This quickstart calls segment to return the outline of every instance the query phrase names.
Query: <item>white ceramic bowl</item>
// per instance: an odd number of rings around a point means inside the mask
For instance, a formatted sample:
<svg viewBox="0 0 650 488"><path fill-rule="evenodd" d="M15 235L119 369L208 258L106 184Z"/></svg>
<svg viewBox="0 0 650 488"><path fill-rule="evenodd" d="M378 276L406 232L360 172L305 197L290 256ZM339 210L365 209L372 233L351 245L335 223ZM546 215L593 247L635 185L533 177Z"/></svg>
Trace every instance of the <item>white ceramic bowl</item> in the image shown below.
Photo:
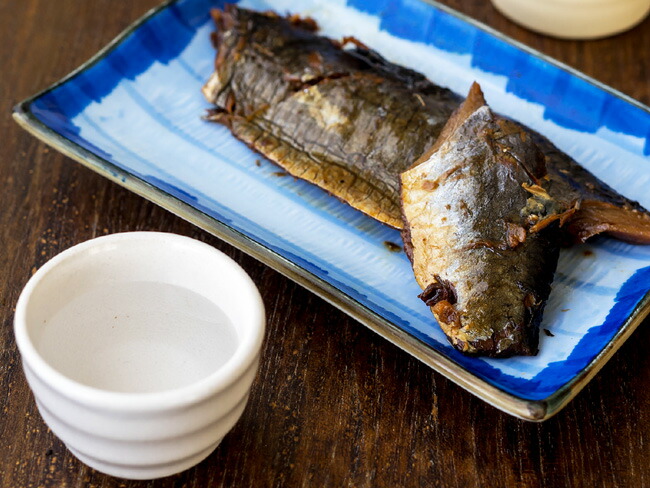
<svg viewBox="0 0 650 488"><path fill-rule="evenodd" d="M512 20L538 32L562 38L573 39L587 39L603 37L621 32L632 27L644 19L650 10L650 0L492 0L495 7Z"/></svg>
<svg viewBox="0 0 650 488"><path fill-rule="evenodd" d="M15 318L15 334L25 373L42 417L52 430L81 461L104 473L129 479L151 479L176 473L195 465L211 453L239 418L245 406L257 368L265 324L263 303L253 282L233 260L208 245L186 237L156 232L133 232L102 237L71 247L48 262L30 278L17 303Z"/></svg>

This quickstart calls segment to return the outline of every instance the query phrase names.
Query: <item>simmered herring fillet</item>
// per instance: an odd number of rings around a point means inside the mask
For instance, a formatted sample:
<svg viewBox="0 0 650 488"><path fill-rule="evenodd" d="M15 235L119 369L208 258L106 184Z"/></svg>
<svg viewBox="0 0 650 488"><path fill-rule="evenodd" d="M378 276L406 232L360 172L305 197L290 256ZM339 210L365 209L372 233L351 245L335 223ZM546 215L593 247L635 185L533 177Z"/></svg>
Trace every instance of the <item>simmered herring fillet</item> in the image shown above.
<svg viewBox="0 0 650 488"><path fill-rule="evenodd" d="M297 177L310 181L370 216L395 228L401 228L399 185L399 175L436 140L446 120L461 102L461 98L427 80L423 75L390 63L352 37L340 42L316 35L316 22L295 16L281 17L272 13L258 13L232 6L212 11L218 31L212 36L217 52L215 71L202 90L206 98L216 106L208 118L228 125L234 135ZM528 131L546 156L550 185L563 200L572 202L571 211L562 215L570 240L581 241L602 232L633 243L650 243L650 215L636 203L621 196L580 166L541 135ZM539 223L540 228L561 216L554 215Z"/></svg>
<svg viewBox="0 0 650 488"><path fill-rule="evenodd" d="M485 102L479 87L475 84L466 100L449 120L436 144L401 176L404 223L403 236L416 279L424 291L420 296L430 308L452 345L464 353L497 357L537 354L538 327L558 260L558 223L570 208L571 202L558 200L550 194L544 156L522 127L494 115ZM545 221L550 223L535 231L535 226Z"/></svg>
<svg viewBox="0 0 650 488"><path fill-rule="evenodd" d="M207 99L218 107L209 118L226 124L236 136L295 176L314 183L367 215L396 228L402 227L399 206L399 174L404 168L404 161L413 161L434 142L440 130L461 99L448 90L438 87L419 74L389 63L354 39L344 40L354 49L344 49L342 43L314 34L315 22L294 17L285 18L227 6L224 11L214 10L213 15L218 28L213 38L218 51L215 72L202 90Z"/></svg>

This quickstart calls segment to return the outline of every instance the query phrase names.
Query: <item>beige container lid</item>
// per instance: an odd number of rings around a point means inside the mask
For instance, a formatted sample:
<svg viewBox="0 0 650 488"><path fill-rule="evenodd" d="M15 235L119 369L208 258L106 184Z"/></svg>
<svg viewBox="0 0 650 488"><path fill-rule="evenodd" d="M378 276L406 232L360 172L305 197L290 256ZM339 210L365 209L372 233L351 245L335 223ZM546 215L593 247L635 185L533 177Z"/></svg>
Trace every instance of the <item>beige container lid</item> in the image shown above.
<svg viewBox="0 0 650 488"><path fill-rule="evenodd" d="M508 18L532 30L560 38L573 39L590 39L608 36L622 32L634 26L643 20L650 11L650 0L492 0L495 7Z"/></svg>

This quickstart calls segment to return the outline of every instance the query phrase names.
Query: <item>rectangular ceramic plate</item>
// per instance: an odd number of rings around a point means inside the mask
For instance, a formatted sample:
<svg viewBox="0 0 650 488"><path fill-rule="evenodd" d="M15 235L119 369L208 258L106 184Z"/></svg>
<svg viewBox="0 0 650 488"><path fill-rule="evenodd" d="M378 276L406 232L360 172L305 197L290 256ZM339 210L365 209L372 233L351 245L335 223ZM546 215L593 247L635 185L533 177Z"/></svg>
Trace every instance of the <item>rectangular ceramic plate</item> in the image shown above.
<svg viewBox="0 0 650 488"><path fill-rule="evenodd" d="M497 360L465 357L450 346L425 305L415 296L420 292L404 252L392 252L390 243L401 243L399 234L361 214L309 184L279 176L279 169L233 138L226 128L200 119L208 107L199 90L211 72L215 53L208 39L213 27L207 12L221 2L206 0L177 0L152 11L82 67L52 87L18 105L14 115L22 126L54 147L96 171L237 246L316 293L482 399L511 414L529 420L544 420L558 411L593 377L648 312L650 281L650 248L633 246L605 238L563 251L542 326L554 335L541 334L539 355ZM305 14L317 19L324 34L339 38L350 33L395 62L418 69L434 81L464 95L474 79L481 83L489 103L497 110L535 128L623 194L650 208L650 113L649 109L444 7L415 0L248 0L242 4L256 9Z"/></svg>

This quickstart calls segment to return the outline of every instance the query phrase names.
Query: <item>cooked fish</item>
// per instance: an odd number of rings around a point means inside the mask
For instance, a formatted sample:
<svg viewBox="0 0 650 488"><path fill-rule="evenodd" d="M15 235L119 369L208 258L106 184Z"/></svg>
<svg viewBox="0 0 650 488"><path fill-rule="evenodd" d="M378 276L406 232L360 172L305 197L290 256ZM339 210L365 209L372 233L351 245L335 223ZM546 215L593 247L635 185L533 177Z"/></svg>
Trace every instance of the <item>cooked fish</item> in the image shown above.
<svg viewBox="0 0 650 488"><path fill-rule="evenodd" d="M595 235L603 233L620 240L635 244L650 244L650 213L637 202L625 198L558 149L546 138L535 132L529 131L538 147L546 155L550 182L549 190L565 202L573 202L573 210L570 215L563 215L563 231L568 240L580 244Z"/></svg>
<svg viewBox="0 0 650 488"><path fill-rule="evenodd" d="M451 117L434 146L401 176L402 208L404 219L403 237L416 279L423 291L420 298L429 306L451 343L462 352L498 357L536 354L538 342L538 328L559 256L558 241L559 221L572 212L572 202L558 200L552 195L544 156L523 127L495 115L486 104L478 85L474 84L467 99Z"/></svg>
<svg viewBox="0 0 650 488"><path fill-rule="evenodd" d="M218 107L209 117L229 126L233 134L295 176L310 181L370 216L396 228L402 227L399 206L399 174L434 141L447 119L460 102L460 98L448 90L435 86L420 74L391 64L352 38L339 42L315 35L315 22L297 17L286 18L244 10L231 5L212 12L218 28L214 38L218 53L215 72L204 87L204 96ZM355 49L343 49L349 42Z"/></svg>
<svg viewBox="0 0 650 488"><path fill-rule="evenodd" d="M218 51L214 73L203 88L204 96L216 106L207 118L226 124L236 136L295 176L314 183L367 215L396 228L401 228L399 177L437 138L445 122L462 100L450 91L435 85L417 72L392 64L354 38L345 38L341 42L316 35L317 25L313 20L296 16L281 17L273 13L257 13L231 5L212 13L218 28L212 39ZM548 173L554 189L572 203L571 212L561 215L572 240L582 241L602 231L629 242L650 243L650 215L636 203L621 196L581 167L541 135L528 131L547 158ZM551 222L542 220L538 228ZM555 213L550 219L560 219Z"/></svg>

